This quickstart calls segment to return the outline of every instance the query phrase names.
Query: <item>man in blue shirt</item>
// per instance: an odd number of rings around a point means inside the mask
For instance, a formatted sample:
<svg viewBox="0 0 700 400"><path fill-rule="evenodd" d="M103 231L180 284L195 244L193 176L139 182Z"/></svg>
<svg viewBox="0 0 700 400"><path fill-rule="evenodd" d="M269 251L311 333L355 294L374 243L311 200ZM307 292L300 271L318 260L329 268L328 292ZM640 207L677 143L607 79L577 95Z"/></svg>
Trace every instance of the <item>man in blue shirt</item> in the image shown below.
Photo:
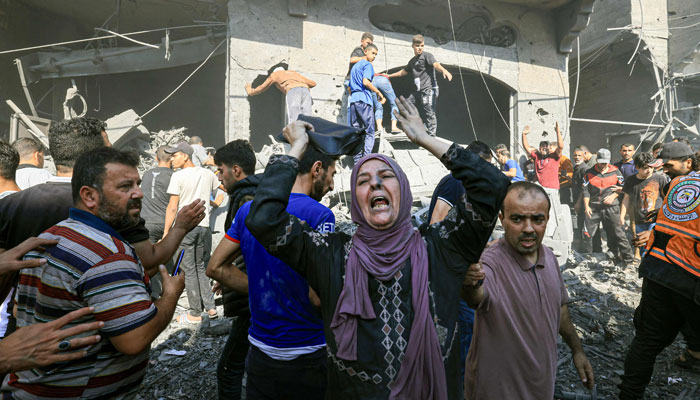
<svg viewBox="0 0 700 400"><path fill-rule="evenodd" d="M374 44L369 44L364 48L365 57L354 65L351 70L349 86L350 90L350 126L364 129L366 133L364 146L362 150L353 157L355 162L365 155L371 153L374 145L375 122L372 92L375 93L380 103L384 104L386 100L383 95L372 83L374 76L374 71L372 63L377 56L378 50Z"/></svg>
<svg viewBox="0 0 700 400"><path fill-rule="evenodd" d="M498 160L501 165L501 169L505 175L511 178L511 182L525 181L522 170L517 162L511 158L510 152L507 150L502 150L498 152Z"/></svg>
<svg viewBox="0 0 700 400"><path fill-rule="evenodd" d="M245 220L250 210L250 201L240 207L230 229L213 254L207 269L208 276L235 290L249 295L251 322L248 338L251 344L246 363L248 399L324 399L326 386L326 345L320 313L316 308L321 304L317 296L309 287L305 279L277 258L270 255L252 235L245 225ZM286 210L322 234L334 231L335 217L329 209L318 202L328 191L332 190L336 159L309 148L300 161L299 170ZM242 252L248 275L231 264L239 248Z"/></svg>
<svg viewBox="0 0 700 400"><path fill-rule="evenodd" d="M619 151L622 160L613 164L619 169L622 174L624 179L626 180L630 177L638 173L638 171L635 165L633 158L635 154L635 146L632 144L623 144Z"/></svg>

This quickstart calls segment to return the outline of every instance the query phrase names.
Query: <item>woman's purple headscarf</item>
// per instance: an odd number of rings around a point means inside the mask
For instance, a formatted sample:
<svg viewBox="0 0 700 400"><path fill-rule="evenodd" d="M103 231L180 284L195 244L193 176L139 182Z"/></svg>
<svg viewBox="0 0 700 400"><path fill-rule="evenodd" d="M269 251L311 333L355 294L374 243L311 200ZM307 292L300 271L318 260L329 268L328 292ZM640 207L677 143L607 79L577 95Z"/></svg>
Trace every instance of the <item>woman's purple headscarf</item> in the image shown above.
<svg viewBox="0 0 700 400"><path fill-rule="evenodd" d="M418 231L413 228L410 213L413 200L408 179L396 162L390 158L379 154L371 154L360 159L353 169L351 177L352 204L351 209L352 220L359 225L352 241L352 247L347 261L345 280L330 327L334 334L337 347L337 357L348 360L357 360L357 329L358 319L376 319L368 291L368 279L370 275L382 281L389 281L401 268L409 256L411 261L412 304L414 316L406 351L391 391L391 399L415 398L440 400L447 399L446 378L441 350L429 308L428 267L427 247ZM400 210L395 224L387 230L377 230L370 227L360 209L355 192L358 171L365 161L376 159L388 164L397 176L400 186Z"/></svg>

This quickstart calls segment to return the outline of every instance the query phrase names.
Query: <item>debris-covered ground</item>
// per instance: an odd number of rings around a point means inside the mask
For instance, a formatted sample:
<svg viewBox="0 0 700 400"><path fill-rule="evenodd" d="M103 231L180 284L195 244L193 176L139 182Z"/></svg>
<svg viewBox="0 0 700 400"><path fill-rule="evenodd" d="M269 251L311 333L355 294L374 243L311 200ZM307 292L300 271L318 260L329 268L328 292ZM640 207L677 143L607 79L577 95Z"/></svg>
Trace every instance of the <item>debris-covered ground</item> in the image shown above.
<svg viewBox="0 0 700 400"><path fill-rule="evenodd" d="M616 266L603 253L586 256L574 253L563 268L563 274L570 296L569 310L581 336L588 357L594 368L597 386L597 399L616 399L625 355L634 333L632 318L641 293L641 279L637 276L636 268L623 269ZM150 367L143 383L140 395L142 399L216 399L216 367L220 354L227 339L231 322L228 318L209 321L205 319L201 325L192 325L173 322L157 339L152 348ZM683 340L679 337L673 345L659 355L653 377L645 398L652 399L672 399L695 400L700 399L700 373L677 368L672 362L683 350ZM559 362L556 388L558 392L577 393L590 396L591 392L583 387L573 366L569 349L563 341L559 344ZM177 312L185 312L186 300L183 294ZM578 396L583 400L592 397ZM220 315L224 311L218 307Z"/></svg>
<svg viewBox="0 0 700 400"><path fill-rule="evenodd" d="M626 352L634 336L633 315L640 298L642 279L638 277L637 267L621 268L613 264L605 254L582 255L575 253L569 256L567 265L563 267L563 276L570 296L569 311L581 337L588 358L594 368L598 399L613 399L617 397ZM686 370L675 366L672 361L683 351L684 343L680 335L673 345L663 351L657 359L652 380L646 391L645 399L672 399L695 400L700 399L700 373ZM591 395L581 384L571 360L571 353L565 343L560 339L558 371L556 390L564 392L575 392ZM591 397L577 397L583 400Z"/></svg>

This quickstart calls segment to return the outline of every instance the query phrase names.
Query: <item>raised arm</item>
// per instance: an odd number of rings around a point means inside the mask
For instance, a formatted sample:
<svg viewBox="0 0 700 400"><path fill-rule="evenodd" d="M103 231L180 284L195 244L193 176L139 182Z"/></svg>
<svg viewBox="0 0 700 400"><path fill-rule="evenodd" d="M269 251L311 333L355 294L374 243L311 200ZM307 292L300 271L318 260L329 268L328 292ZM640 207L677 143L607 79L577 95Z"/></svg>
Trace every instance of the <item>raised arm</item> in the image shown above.
<svg viewBox="0 0 700 400"><path fill-rule="evenodd" d="M530 127L526 125L522 132L521 138L521 142L524 149L528 156L529 158L530 154L535 150L529 145L527 138L527 136L530 132Z"/></svg>
<svg viewBox="0 0 700 400"><path fill-rule="evenodd" d="M305 151L309 140L305 129L314 129L311 125L302 121L295 121L284 128L283 132L291 147L287 155L275 155L271 156L261 181L256 190L255 198L251 204L249 213L245 220L246 225L252 234L265 248L270 254L278 258L301 275L306 278L312 288L316 289L317 274L327 272L332 255L332 250L329 245L335 234L323 234L315 231L308 225L286 211L288 200L298 172L299 160Z"/></svg>
<svg viewBox="0 0 700 400"><path fill-rule="evenodd" d="M428 229L444 230L444 234L440 233L441 241L447 250L463 257L468 263L477 263L490 235L510 181L500 170L484 160L478 155L452 143L443 141L427 134L417 109L402 96L396 103L400 112L396 114L404 132L410 140L429 151L441 160L455 178L461 181L467 193L455 206L456 210L455 218L450 218L450 213L445 220ZM466 242L477 243L477 246L463 246Z"/></svg>
<svg viewBox="0 0 700 400"><path fill-rule="evenodd" d="M556 122L555 125L555 130L557 137L557 149L555 153L557 158L561 157L564 145L564 142L558 122Z"/></svg>

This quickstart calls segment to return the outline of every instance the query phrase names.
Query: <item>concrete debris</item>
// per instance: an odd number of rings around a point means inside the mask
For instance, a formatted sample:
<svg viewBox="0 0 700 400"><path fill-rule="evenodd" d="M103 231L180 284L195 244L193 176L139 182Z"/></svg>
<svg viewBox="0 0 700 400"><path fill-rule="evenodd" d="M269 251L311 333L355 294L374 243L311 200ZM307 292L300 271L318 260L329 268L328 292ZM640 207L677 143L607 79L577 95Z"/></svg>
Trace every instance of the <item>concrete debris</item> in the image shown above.
<svg viewBox="0 0 700 400"><path fill-rule="evenodd" d="M634 334L632 320L635 308L639 301L642 282L635 269L619 267L603 253L584 255L574 251L569 255L567 264L562 265L562 272L569 294L569 310L583 343L588 358L593 365L597 387L597 394L584 388L573 365L571 353L566 344L561 340L558 346L558 358L556 392L564 397L557 398L600 399L616 398L626 352ZM140 399L179 399L216 398L216 367L228 335L213 336L207 332L207 326L230 327L232 320L225 318L211 321L206 316L201 325L171 323L152 345L150 366L139 393ZM700 373L676 367L672 361L683 349L682 341L678 340L658 356L652 380L647 390L646 399L697 399L700 392ZM349 220L349 214L343 205L336 205L333 209L338 219L337 230L350 233L355 225ZM188 352L182 356L162 356L169 349L180 349ZM186 312L187 301L184 293L178 305L178 312ZM221 315L222 307L218 305L217 310Z"/></svg>
<svg viewBox="0 0 700 400"><path fill-rule="evenodd" d="M624 370L624 358L634 335L633 316L641 295L642 279L638 276L636 268L624 268L615 264L605 253L583 254L572 251L566 264L562 266L562 274L568 290L569 300L568 306L571 316L581 338L588 358L593 366L599 399L616 398L619 391L617 387ZM681 335L677 340L660 354L655 365L654 374L644 398L653 399L692 398L698 397L675 397L684 392L700 392L700 375L696 372L680 368L673 364L673 359L680 355L685 345ZM590 393L580 382L567 345L561 339L558 347L559 361L556 388L559 392L567 392ZM678 384L670 384L668 376L683 380Z"/></svg>
<svg viewBox="0 0 700 400"><path fill-rule="evenodd" d="M106 132L110 141L115 148L119 148L128 147L129 143L130 142L136 139L148 139L149 131L141 123L139 115L133 109L129 109L108 119L105 122L107 126Z"/></svg>

